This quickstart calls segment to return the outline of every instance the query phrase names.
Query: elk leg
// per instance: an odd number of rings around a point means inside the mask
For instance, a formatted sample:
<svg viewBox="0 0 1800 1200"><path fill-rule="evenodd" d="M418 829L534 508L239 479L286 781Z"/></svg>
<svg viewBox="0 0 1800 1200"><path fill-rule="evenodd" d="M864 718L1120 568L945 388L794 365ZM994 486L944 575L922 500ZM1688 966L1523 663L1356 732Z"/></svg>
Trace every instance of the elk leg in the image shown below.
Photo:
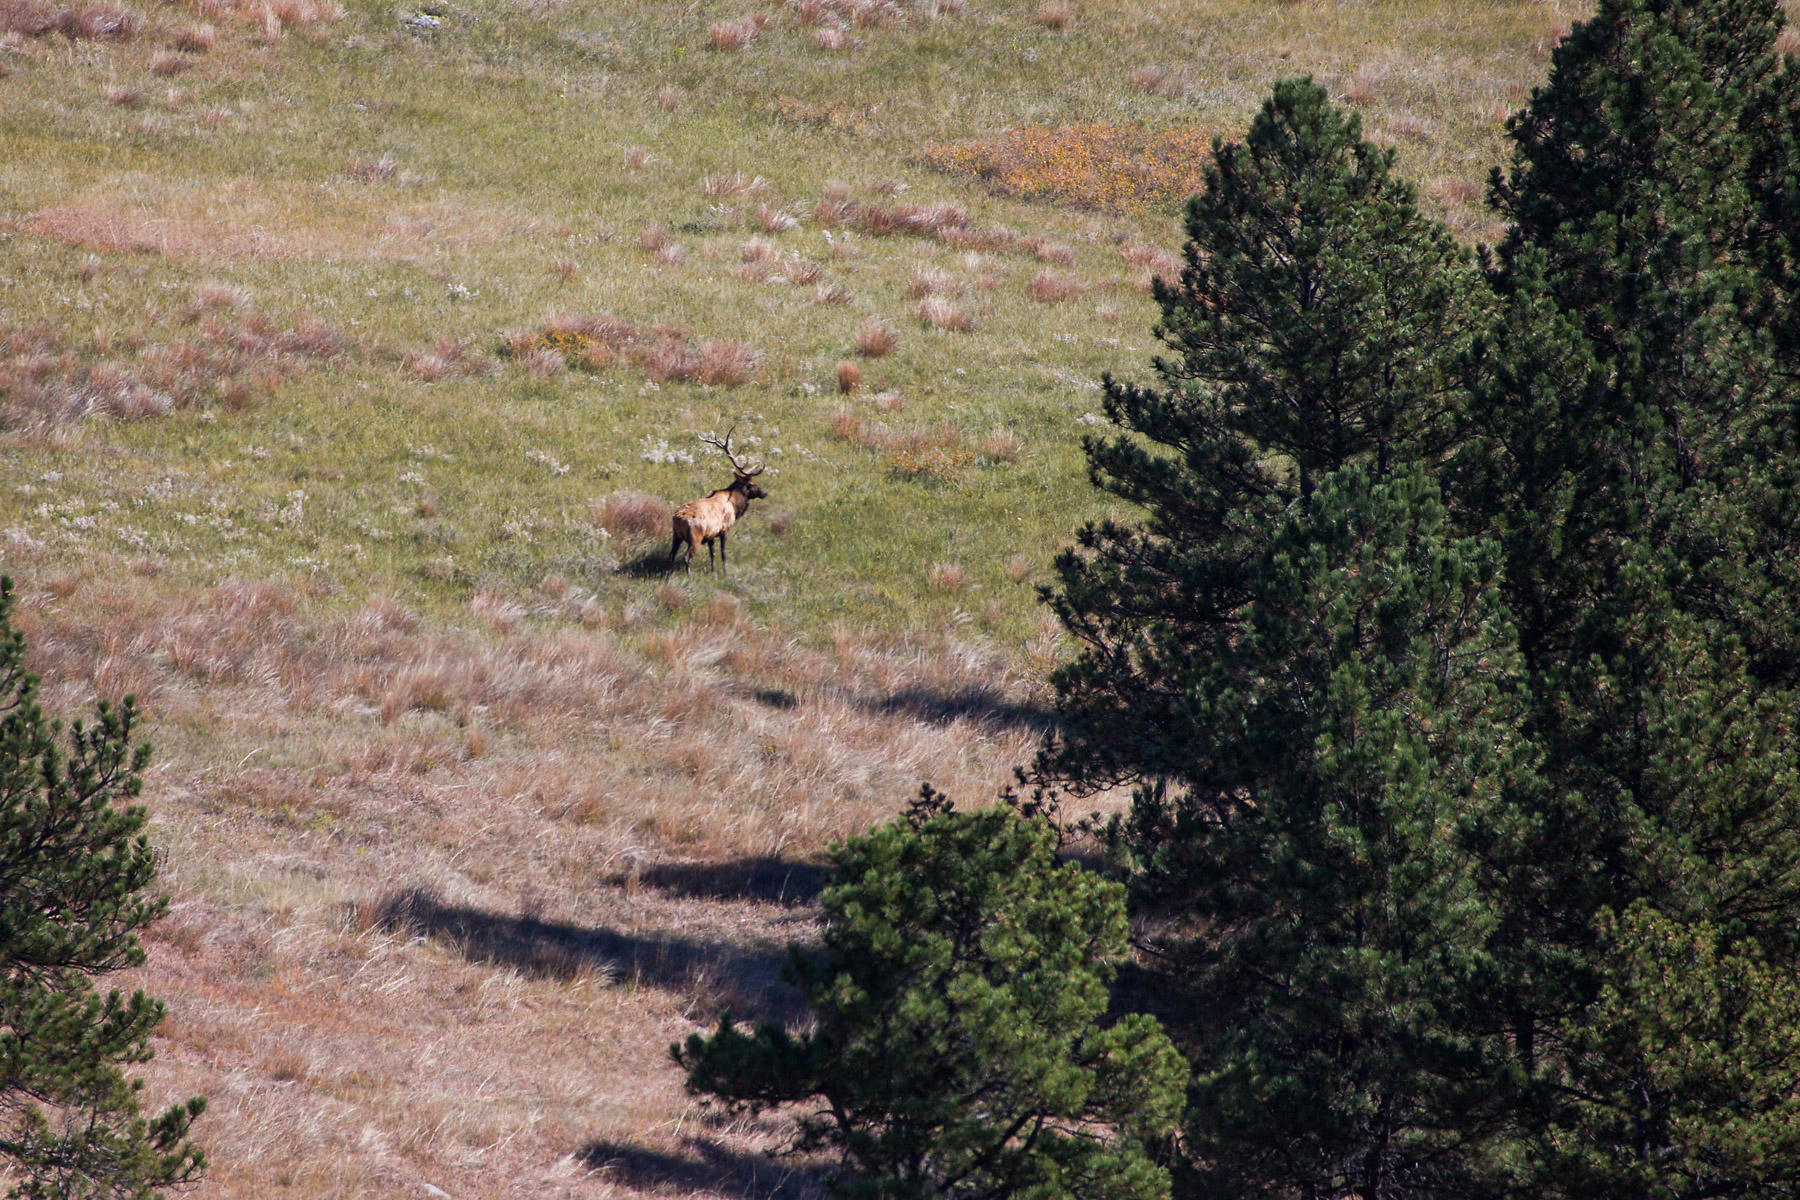
<svg viewBox="0 0 1800 1200"><path fill-rule="evenodd" d="M722 569L728 569L728 562L726 550L727 537L726 533L722 532L719 536L719 545L720 561Z"/></svg>
<svg viewBox="0 0 1800 1200"><path fill-rule="evenodd" d="M683 542L679 536L675 536L673 540L672 545L667 564L666 573L671 573Z"/></svg>

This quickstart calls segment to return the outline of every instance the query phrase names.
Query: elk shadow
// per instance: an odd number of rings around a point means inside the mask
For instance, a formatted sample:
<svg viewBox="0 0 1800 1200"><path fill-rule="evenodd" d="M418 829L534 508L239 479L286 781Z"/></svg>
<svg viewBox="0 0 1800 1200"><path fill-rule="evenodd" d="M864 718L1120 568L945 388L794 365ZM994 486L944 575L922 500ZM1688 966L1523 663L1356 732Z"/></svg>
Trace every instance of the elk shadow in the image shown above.
<svg viewBox="0 0 1800 1200"><path fill-rule="evenodd" d="M798 907L816 902L828 879L830 869L825 866L765 857L718 863L690 862L663 862L641 868L640 879L644 885L682 897L724 900L750 900Z"/></svg>
<svg viewBox="0 0 1800 1200"><path fill-rule="evenodd" d="M655 543L634 548L630 554L621 558L615 570L617 574L636 579L660 579L671 574L667 542L665 538L660 547ZM678 561L674 570L681 571Z"/></svg>
<svg viewBox="0 0 1800 1200"><path fill-rule="evenodd" d="M859 702L866 711L886 715L901 715L933 723L970 720L999 727L1028 729L1042 737L1060 728L1060 721L1053 711L1041 705L1016 703L996 689L977 684L949 691L918 687L904 688L890 695Z"/></svg>
<svg viewBox="0 0 1800 1200"><path fill-rule="evenodd" d="M632 1191L683 1194L712 1194L740 1200L813 1200L823 1194L818 1180L810 1173L762 1155L730 1151L700 1139L688 1139L692 1156L651 1149L628 1142L596 1141L584 1148L578 1157L585 1167Z"/></svg>
<svg viewBox="0 0 1800 1200"><path fill-rule="evenodd" d="M441 942L470 962L509 967L529 977L567 982L584 977L630 980L694 996L706 1009L731 1012L749 1022L772 1020L790 1025L805 1016L802 994L779 979L786 951L764 951L682 937L643 936L525 916L512 917L445 902L430 888L414 887L391 894L376 904L371 923L377 927Z"/></svg>

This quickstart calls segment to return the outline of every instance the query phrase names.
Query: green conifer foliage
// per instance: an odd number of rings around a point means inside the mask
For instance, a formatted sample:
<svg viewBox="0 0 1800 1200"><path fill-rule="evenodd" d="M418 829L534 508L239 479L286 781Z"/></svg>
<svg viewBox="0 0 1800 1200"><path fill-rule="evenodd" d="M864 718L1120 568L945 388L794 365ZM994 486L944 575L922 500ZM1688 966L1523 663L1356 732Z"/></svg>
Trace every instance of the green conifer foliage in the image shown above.
<svg viewBox="0 0 1800 1200"><path fill-rule="evenodd" d="M1196 1072L1186 1142L1196 1194L1360 1196L1472 1194L1480 1175L1479 1137L1502 1126L1510 1097L1506 1052L1484 1010L1496 916L1481 891L1476 861L1463 850L1465 824L1503 821L1502 784L1531 776L1531 750L1518 736L1511 686L1517 673L1509 618L1495 591L1495 545L1453 537L1435 487L1417 466L1377 483L1359 466L1323 477L1309 507L1273 514L1245 573L1252 598L1215 642L1197 649L1182 703L1215 737L1178 775L1143 790L1112 838L1149 900L1188 917L1201 936L1169 940L1168 962L1189 1020L1176 1027Z"/></svg>
<svg viewBox="0 0 1800 1200"><path fill-rule="evenodd" d="M73 725L66 754L58 747L58 725L47 720L36 700L37 680L24 670L25 639L10 627L11 580L0 580L0 987L0 1152L23 1181L12 1194L25 1197L145 1197L197 1177L205 1158L185 1137L205 1101L193 1099L149 1121L139 1114L138 1087L119 1068L149 1059L148 1037L164 1015L162 1005L141 992L98 994L92 977L144 962L135 934L162 914L164 903L140 895L155 875L154 856L142 834L146 810L118 803L138 794L149 748L129 745L136 711L129 697L116 711L102 703L92 726Z"/></svg>
<svg viewBox="0 0 1800 1200"><path fill-rule="evenodd" d="M822 897L827 923L822 956L793 955L788 975L807 995L817 1026L799 1037L770 1022L747 1034L726 1018L714 1035L671 1048L694 1089L752 1109L790 1103L814 1105L800 1120L799 1149L836 1149L847 1168L832 1180L838 1195L903 1200L1003 1200L1008 1197L1152 1200L1167 1195L1168 1177L1146 1149L1175 1125L1187 1070L1154 1019L1139 1014L1099 1028L1112 971L1126 950L1123 889L1075 865L1056 862L1057 836L1044 817L1023 816L1007 806L958 814L928 790L909 817L848 841L833 851L838 878Z"/></svg>
<svg viewBox="0 0 1800 1200"><path fill-rule="evenodd" d="M1179 355L1155 360L1161 388L1108 381L1107 412L1129 435L1087 443L1096 485L1146 510L1143 527L1108 521L1079 531L1079 551L1058 558L1057 614L1084 645L1084 655L1056 677L1064 715L1073 733L1053 771L1078 788L1180 772L1214 737L1192 723L1182 701L1184 677L1250 595L1239 569L1261 513L1309 496L1320 478L1345 464L1362 463L1377 475L1438 456L1454 441L1459 358L1483 320L1485 288L1441 225L1418 213L1411 188L1391 174L1392 155L1363 141L1356 116L1339 112L1310 80L1279 83L1242 143L1216 146L1205 192L1190 201L1188 263L1179 287L1160 287L1161 339Z"/></svg>

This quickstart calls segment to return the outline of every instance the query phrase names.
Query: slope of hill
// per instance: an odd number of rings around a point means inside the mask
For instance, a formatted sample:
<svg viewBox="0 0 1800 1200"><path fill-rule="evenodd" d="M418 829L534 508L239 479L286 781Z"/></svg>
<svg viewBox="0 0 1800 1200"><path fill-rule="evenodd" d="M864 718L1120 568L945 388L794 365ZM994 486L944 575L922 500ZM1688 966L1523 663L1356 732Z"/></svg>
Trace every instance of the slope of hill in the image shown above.
<svg viewBox="0 0 1800 1200"><path fill-rule="evenodd" d="M134 691L159 751L147 789L174 903L141 981L172 1008L149 1078L156 1095L208 1094L209 1196L804 1194L812 1178L757 1156L780 1129L721 1122L685 1099L663 1048L721 1011L782 1014L781 946L808 937L821 847L892 812L924 778L971 802L993 794L1048 727L1042 678L1062 649L1032 587L1071 528L1103 510L1083 478L1079 439L1097 427L1099 374L1140 372L1154 348L1148 276L1175 270L1175 197L1197 177L1197 148L1240 127L1276 77L1311 72L1354 104L1459 231L1482 237L1481 180L1503 152L1501 122L1543 75L1549 47L1580 10L1525 0L1030 2L999 0L799 0L789 5L487 0L428 5L0 0L0 562L22 585L21 620L57 711ZM736 428L736 444L765 461L770 495L733 538L730 572L663 576L668 508L730 478L695 434Z"/></svg>

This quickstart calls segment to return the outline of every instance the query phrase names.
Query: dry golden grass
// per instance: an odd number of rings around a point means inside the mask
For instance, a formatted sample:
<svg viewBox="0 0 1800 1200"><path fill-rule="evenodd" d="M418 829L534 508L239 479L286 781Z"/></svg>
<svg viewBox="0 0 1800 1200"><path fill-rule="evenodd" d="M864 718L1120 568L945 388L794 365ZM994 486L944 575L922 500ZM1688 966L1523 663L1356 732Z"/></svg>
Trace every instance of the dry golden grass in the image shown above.
<svg viewBox="0 0 1800 1200"><path fill-rule="evenodd" d="M939 169L978 178L1003 195L1052 200L1083 208L1141 212L1170 207L1202 186L1201 165L1208 160L1214 131L1197 125L1162 129L1107 123L1085 123L1050 127L1037 125L1011 130L993 138L928 146L924 160Z"/></svg>

